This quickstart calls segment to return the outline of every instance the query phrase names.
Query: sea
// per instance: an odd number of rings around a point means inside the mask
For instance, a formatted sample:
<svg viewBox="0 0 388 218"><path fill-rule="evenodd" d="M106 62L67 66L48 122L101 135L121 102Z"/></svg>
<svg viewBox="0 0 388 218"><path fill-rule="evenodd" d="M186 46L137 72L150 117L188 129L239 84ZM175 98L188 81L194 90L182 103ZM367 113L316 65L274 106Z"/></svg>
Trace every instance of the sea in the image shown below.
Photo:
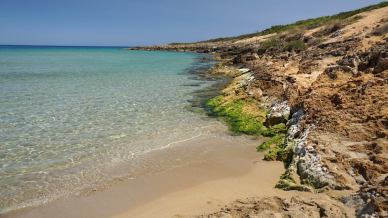
<svg viewBox="0 0 388 218"><path fill-rule="evenodd" d="M191 103L196 93L215 85L217 81L201 78L194 73L212 67L213 61L203 61L210 58L201 54L155 51L133 51L119 47L72 47L50 46L0 46L0 214L25 207L39 205L49 201L109 183L115 178L137 176L133 169L148 169L135 165L143 163L136 159L153 151L168 148L178 142L213 133L210 129L218 123L202 113L192 109Z"/></svg>

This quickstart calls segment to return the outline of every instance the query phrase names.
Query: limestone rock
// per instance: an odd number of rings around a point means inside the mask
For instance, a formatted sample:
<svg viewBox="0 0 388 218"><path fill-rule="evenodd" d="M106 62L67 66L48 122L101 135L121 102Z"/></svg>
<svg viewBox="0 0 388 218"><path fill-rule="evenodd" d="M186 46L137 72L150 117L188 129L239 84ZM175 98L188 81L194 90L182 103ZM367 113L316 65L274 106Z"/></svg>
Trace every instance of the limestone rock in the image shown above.
<svg viewBox="0 0 388 218"><path fill-rule="evenodd" d="M281 123L285 123L288 121L290 114L290 108L287 103L287 101L283 101L283 102L272 105L266 119L266 125L270 126L275 125Z"/></svg>

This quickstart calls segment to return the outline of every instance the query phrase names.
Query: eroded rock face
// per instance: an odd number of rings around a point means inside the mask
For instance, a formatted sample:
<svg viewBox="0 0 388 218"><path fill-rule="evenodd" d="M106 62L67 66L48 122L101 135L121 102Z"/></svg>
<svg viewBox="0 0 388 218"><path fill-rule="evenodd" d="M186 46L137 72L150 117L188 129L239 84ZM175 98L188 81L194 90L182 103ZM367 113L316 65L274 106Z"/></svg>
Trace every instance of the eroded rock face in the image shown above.
<svg viewBox="0 0 388 218"><path fill-rule="evenodd" d="M294 155L293 160L289 167L289 171L290 170L296 169L299 176L302 184L307 184L311 185L315 188L322 188L326 186L334 186L336 183L333 177L329 172L322 162L319 153L315 149L315 145L308 140L310 130L314 128L314 126L310 126L302 128L301 124L299 123L303 117L304 113L303 109L298 109L292 116L288 124L289 126L286 137L285 142L286 143L293 148Z"/></svg>
<svg viewBox="0 0 388 218"><path fill-rule="evenodd" d="M312 187L328 189L349 189L352 193L351 197L344 203L357 209L357 216L388 216L388 109L387 105L388 99L388 39L386 35L372 36L368 33L377 25L386 25L387 21L386 16L388 9L384 8L378 20L376 13L365 14L350 27L344 26L329 26L303 32L275 34L267 39L268 44L263 43L261 36L236 44L235 40L212 43L197 43L168 47L172 50L188 50L202 52L216 52L225 62L239 68L247 68L252 69L243 82L235 86L244 91L247 96L253 98L270 111L267 117L268 125L287 122L288 129L284 143L287 149L292 149L294 153L292 160L286 170L290 177L286 182L309 186L297 190L308 190ZM256 213L249 209L246 213L222 212L215 215L235 216L240 215L248 216L272 215L268 213ZM297 41L301 47L296 49L287 49L287 44ZM244 211L244 208L237 207L235 211ZM334 216L342 213L329 214Z"/></svg>
<svg viewBox="0 0 388 218"><path fill-rule="evenodd" d="M388 144L382 141L388 136L387 128L388 112L384 102L388 102L388 74L386 64L386 43L378 43L366 51L357 51L357 47L362 45L360 38L351 38L347 40L327 44L314 51L309 50L298 54L303 57L299 63L299 74L311 75L313 71L318 69L316 65L312 66L308 63L313 63L328 56L334 56L333 60L337 60L325 67L308 89L301 89L294 77L287 76L281 77L275 64L278 58L289 61L298 60L298 56L292 55L286 58L278 54L270 58L261 56L266 62L254 62L263 64L257 67L250 63L254 78L247 86L260 88L261 101L281 102L270 105L267 119L272 125L278 123L285 122L284 116L289 110L288 106L303 105L304 110L295 112L288 123L288 130L285 142L287 147L292 147L294 152L293 160L287 170L289 175L298 174L301 186L310 185L316 188L342 189L359 190L357 196L362 196L362 201L357 207L358 216L373 216L377 214L386 214L388 202L387 197L387 188L383 188L384 181L388 172ZM297 184L290 184L294 186L290 189L307 190Z"/></svg>
<svg viewBox="0 0 388 218"><path fill-rule="evenodd" d="M318 189L323 187L328 186L335 188L337 186L333 176L329 172L322 162L321 157L315 148L317 146L307 140L309 128L302 133L300 138L296 141L295 152L297 164L297 171L300 176L302 183L309 184Z"/></svg>
<svg viewBox="0 0 388 218"><path fill-rule="evenodd" d="M347 49L360 45L360 40L351 39L346 42L328 46L340 50L341 46L349 47L343 50L350 52L336 62L323 69L324 73L318 76L316 80L308 90L296 90L295 82L289 85L287 78L282 82L284 91L287 97L292 97L292 105L303 105L305 111L294 113L288 124L288 130L285 142L287 147L294 147L294 158L287 170L288 174L293 176L293 171L299 175L301 185L310 185L316 188L322 188L359 190L357 196L361 196L362 202L357 207L358 216L373 216L387 214L388 208L388 189L383 185L388 173L388 161L387 124L388 116L386 104L388 100L388 74L386 64L386 43L378 43L366 51L356 52ZM274 84L280 81L279 77L271 76L255 76L254 82L261 87L265 84ZM271 96L277 96L281 99L280 89ZM305 188L297 188L294 183L291 189L305 190ZM279 118L279 113L268 115ZM267 86L269 90L274 90L274 87ZM255 75L267 75L260 72ZM267 72L271 71L270 67L266 68ZM305 54L306 59L311 57ZM281 121L275 119L275 123ZM308 63L307 59L303 63Z"/></svg>

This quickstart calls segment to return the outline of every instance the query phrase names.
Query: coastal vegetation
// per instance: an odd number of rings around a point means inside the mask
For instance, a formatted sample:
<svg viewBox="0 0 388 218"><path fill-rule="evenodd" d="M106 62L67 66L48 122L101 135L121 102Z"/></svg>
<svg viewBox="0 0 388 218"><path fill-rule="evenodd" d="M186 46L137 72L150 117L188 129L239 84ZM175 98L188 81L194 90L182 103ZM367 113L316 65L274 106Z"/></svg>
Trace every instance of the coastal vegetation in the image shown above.
<svg viewBox="0 0 388 218"><path fill-rule="evenodd" d="M302 20L289 24L279 25L275 25L271 27L258 32L231 37L222 37L214 39L203 41L201 42L219 42L233 40L239 40L253 37L266 35L276 33L286 32L287 31L301 29L312 29L321 26L327 25L333 23L338 23L342 20L344 20L354 16L360 13L369 11L381 8L388 6L388 2L385 1L377 4L358 9L352 11L344 12L329 16L325 16L314 18ZM357 15L355 18L356 19L360 18Z"/></svg>
<svg viewBox="0 0 388 218"><path fill-rule="evenodd" d="M230 130L235 134L243 134L266 137L266 140L256 147L258 152L264 152L264 160L269 161L282 161L287 169L293 160L293 148L289 143L285 143L285 137L287 128L285 122L281 122L274 125L265 125L269 111L263 107L260 107L260 103L251 98L242 98L238 99L228 98L222 94L210 99L205 103L208 111L211 116L219 117L228 125ZM306 186L298 184L292 175L292 170L287 170L281 177L275 187L284 190L292 190L309 191L310 189Z"/></svg>
<svg viewBox="0 0 388 218"><path fill-rule="evenodd" d="M259 106L259 104L253 99L248 98L246 99L229 100L222 95L218 96L210 99L206 102L206 106L208 111L211 116L216 116L221 118L229 127L232 132L236 134L259 135L278 138L280 134L281 135L285 133L287 127L283 123L267 127L264 124L268 111L264 108Z"/></svg>
<svg viewBox="0 0 388 218"><path fill-rule="evenodd" d="M256 148L261 152L266 152L264 156L264 160L275 160L284 161L286 165L292 157L292 150L285 147L284 142L286 130L286 126L285 123L279 123L275 125L266 126L264 125L268 112L265 108L259 106L259 103L254 100L249 98L245 99L229 100L224 95L220 95L211 99L210 99L205 103L210 115L220 117L229 127L232 132L236 134L243 134L270 137Z"/></svg>
<svg viewBox="0 0 388 218"><path fill-rule="evenodd" d="M221 95L210 99L205 103L211 115L221 117L228 125L230 129L233 133L240 134L257 135L264 134L268 134L268 129L262 124L265 120L266 113L265 109L261 108L256 108L259 110L251 110L257 107L253 100L246 100L241 99L228 101L224 96Z"/></svg>
<svg viewBox="0 0 388 218"><path fill-rule="evenodd" d="M300 52L305 50L308 46L303 41L299 39L295 40L288 40L290 41L283 40L278 37L274 37L270 39L265 41L260 44L260 49L263 51L269 50L270 49L275 50L280 52L287 51L292 52L290 51Z"/></svg>

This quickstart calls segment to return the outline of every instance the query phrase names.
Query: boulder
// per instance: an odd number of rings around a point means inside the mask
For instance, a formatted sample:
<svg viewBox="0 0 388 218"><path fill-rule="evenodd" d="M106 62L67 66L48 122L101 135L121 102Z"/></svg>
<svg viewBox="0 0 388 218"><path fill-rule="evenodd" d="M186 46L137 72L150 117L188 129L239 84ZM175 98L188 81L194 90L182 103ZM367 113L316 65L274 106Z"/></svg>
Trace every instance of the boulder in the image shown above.
<svg viewBox="0 0 388 218"><path fill-rule="evenodd" d="M283 101L285 102L277 103L272 105L266 119L265 124L268 126L270 126L282 123L287 123L288 120L290 115L290 108L288 105L287 101Z"/></svg>

